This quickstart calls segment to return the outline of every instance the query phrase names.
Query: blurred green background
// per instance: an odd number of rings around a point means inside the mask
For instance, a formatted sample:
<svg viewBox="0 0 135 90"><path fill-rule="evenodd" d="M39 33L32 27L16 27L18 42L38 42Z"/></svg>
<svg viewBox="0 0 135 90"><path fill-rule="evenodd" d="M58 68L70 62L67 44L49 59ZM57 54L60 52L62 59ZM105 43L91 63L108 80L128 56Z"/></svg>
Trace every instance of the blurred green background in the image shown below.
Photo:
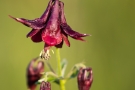
<svg viewBox="0 0 135 90"><path fill-rule="evenodd" d="M69 49L65 44L61 50L61 58L64 59L64 58L68 60L68 66L67 73L73 65L80 62L85 61L87 66L93 67L94 81L91 90L135 90L135 41L135 0L62 0L65 4L65 14L69 25L75 30L82 33L87 33L93 35L90 37L85 37L86 42L77 41L69 38L71 45ZM0 47L0 90L27 90L26 83L26 68L31 59L32 59L39 55L40 52L43 48L44 43L33 43L30 38L26 38L26 35L31 29L22 25L22 24L16 22L7 16L10 15L17 17L22 17L30 19L33 19L41 16L45 9L49 0L0 0L0 21L1 19L0 26L0 36L1 40ZM76 79L73 79L66 83L66 90L78 90L77 85ZM50 62L54 68L58 67L56 66L55 53L54 56L51 52L52 56ZM56 84L52 84L52 90L59 90L59 88ZM55 51L55 48L52 49Z"/></svg>

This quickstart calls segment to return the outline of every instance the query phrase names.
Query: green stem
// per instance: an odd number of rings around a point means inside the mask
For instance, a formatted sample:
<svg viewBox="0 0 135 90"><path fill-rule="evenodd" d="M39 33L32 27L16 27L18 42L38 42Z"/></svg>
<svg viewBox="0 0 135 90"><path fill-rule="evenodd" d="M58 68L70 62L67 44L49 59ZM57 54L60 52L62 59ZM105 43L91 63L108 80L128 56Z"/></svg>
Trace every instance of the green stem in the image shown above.
<svg viewBox="0 0 135 90"><path fill-rule="evenodd" d="M58 74L61 78L62 75L62 71L61 73L62 70L61 65L61 61L59 48L56 48L56 52L57 64L58 70ZM64 80L60 80L60 88L61 90L65 90L65 81Z"/></svg>

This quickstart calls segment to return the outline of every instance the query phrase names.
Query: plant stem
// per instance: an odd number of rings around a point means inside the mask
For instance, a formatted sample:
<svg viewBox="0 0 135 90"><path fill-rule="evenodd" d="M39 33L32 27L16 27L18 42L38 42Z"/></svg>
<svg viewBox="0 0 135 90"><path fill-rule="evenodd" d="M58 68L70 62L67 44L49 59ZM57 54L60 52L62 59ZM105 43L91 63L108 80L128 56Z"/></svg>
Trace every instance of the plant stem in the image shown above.
<svg viewBox="0 0 135 90"><path fill-rule="evenodd" d="M62 77L62 72L61 72L62 70L61 65L61 61L59 48L56 48L56 57L57 61L58 73L59 76ZM65 90L65 81L64 80L60 80L60 88L61 90Z"/></svg>

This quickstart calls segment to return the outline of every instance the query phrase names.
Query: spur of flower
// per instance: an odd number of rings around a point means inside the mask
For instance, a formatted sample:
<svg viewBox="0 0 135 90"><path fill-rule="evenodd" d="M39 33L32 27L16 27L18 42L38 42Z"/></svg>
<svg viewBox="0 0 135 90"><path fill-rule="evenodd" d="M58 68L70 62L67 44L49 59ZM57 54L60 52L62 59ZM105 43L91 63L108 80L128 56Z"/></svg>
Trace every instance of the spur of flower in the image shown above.
<svg viewBox="0 0 135 90"><path fill-rule="evenodd" d="M43 14L40 18L37 18L33 20L30 20L22 18L15 18L11 16L10 17L19 22L23 24L28 27L32 28L32 29L27 35L27 37L30 37L32 41L36 43L44 41L43 42L45 43L44 47L45 55L48 55L50 47L54 46L58 48L62 48L63 42L65 42L67 46L70 46L70 41L69 43L68 36L69 36L74 39L84 41L82 38L83 37L88 36L88 34L82 34L73 30L67 23L66 20L64 13L64 3L62 1L56 0L50 0L48 4L47 8Z"/></svg>

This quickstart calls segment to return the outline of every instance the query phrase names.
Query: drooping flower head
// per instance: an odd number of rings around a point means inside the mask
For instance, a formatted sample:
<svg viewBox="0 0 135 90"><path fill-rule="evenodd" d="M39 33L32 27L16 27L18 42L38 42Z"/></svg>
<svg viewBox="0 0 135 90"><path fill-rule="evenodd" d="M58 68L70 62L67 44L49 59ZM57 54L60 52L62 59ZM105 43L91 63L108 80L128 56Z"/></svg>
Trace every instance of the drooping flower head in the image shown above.
<svg viewBox="0 0 135 90"><path fill-rule="evenodd" d="M77 79L78 81L78 86L79 90L89 90L92 84L93 80L92 69L90 68L84 68L86 69L80 68Z"/></svg>
<svg viewBox="0 0 135 90"><path fill-rule="evenodd" d="M38 42L42 42L42 40L45 44L44 49L45 52L50 49L50 47L54 46L58 48L61 48L63 44L63 40L65 42L67 46L70 46L70 43L68 39L68 36L72 37L74 39L84 41L82 38L83 37L88 36L88 34L82 34L73 30L72 29L67 23L66 20L64 13L64 3L58 0L50 0L48 4L48 6L44 13L43 14L40 18L37 18L33 20L30 20L22 18L15 18L11 16L10 17L19 22L25 25L26 26L31 27L32 29L27 35L27 37L30 37L32 41L37 43Z"/></svg>

